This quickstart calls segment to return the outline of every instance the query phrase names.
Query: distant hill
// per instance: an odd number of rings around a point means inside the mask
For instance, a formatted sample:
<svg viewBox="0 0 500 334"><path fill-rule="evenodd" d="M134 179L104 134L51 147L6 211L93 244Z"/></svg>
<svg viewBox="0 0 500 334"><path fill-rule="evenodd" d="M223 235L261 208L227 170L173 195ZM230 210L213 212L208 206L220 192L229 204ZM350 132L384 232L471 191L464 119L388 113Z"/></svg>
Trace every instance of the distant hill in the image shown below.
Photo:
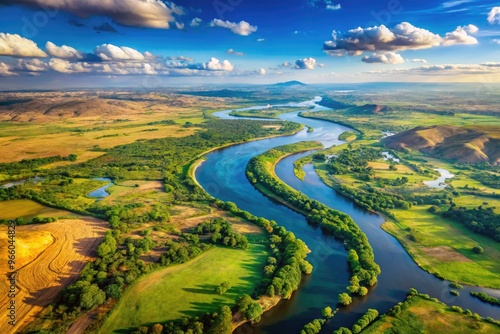
<svg viewBox="0 0 500 334"><path fill-rule="evenodd" d="M0 120L5 121L14 121L23 122L34 121L43 122L55 118L61 118L107 116L116 116L138 112L142 112L142 107L133 102L113 100L96 99L92 98L88 99L79 98L69 99L39 98L41 99L6 101L0 105Z"/></svg>
<svg viewBox="0 0 500 334"><path fill-rule="evenodd" d="M302 86L306 86L308 85L299 81L293 80L294 81L290 81L278 83L277 83L272 86L279 87L285 87Z"/></svg>
<svg viewBox="0 0 500 334"><path fill-rule="evenodd" d="M452 126L442 125L443 126L418 127L383 139L383 142L387 147L395 149L415 149L433 156L453 160L464 163L479 163L488 161L495 165L500 165L500 127L493 126L489 127L484 126L480 127L461 128Z"/></svg>
<svg viewBox="0 0 500 334"><path fill-rule="evenodd" d="M381 114L389 112L395 110L392 108L387 106L372 104L364 104L366 105L352 107L349 109L349 113L356 114Z"/></svg>
<svg viewBox="0 0 500 334"><path fill-rule="evenodd" d="M333 109L346 109L354 106L340 101L334 100L331 98L327 97L323 97L321 101L316 104L318 104L325 107Z"/></svg>

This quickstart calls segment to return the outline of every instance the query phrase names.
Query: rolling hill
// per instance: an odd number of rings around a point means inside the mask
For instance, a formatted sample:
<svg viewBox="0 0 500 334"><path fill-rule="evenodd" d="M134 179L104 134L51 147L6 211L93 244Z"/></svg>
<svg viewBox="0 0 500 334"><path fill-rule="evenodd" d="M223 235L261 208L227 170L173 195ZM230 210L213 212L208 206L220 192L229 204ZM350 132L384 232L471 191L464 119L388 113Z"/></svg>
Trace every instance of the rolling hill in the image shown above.
<svg viewBox="0 0 500 334"><path fill-rule="evenodd" d="M443 125L445 126L418 127L383 139L383 142L387 147L395 149L414 149L429 154L429 155L464 163L474 163L489 162L495 165L500 165L500 127L495 126L487 127L471 127L465 128Z"/></svg>

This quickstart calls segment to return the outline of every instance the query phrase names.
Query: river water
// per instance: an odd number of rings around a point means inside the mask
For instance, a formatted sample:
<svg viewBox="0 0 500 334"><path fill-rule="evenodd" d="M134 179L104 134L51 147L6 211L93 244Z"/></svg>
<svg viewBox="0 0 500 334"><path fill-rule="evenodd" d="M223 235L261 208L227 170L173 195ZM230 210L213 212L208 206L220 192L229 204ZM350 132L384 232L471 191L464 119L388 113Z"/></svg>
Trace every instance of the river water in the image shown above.
<svg viewBox="0 0 500 334"><path fill-rule="evenodd" d="M296 135L259 140L236 145L217 150L207 154L207 159L197 169L195 175L202 187L211 195L222 200L235 202L241 209L246 210L257 216L275 220L305 242L311 250L308 259L314 266L313 274L305 278L299 289L290 300L282 302L277 306L263 315L263 320L255 326L245 325L237 329L235 333L298 333L306 323L321 316L321 309L326 306L336 307L338 294L345 291L349 278L346 253L343 244L323 234L320 228L308 224L304 217L281 204L264 196L251 185L245 175L245 167L251 158L277 146L305 140L316 140L321 142L327 147L343 143L337 136L349 128L331 122L301 118L296 111L279 116L283 119L298 122L314 128L314 132L300 131ZM311 165L304 166L306 173L304 181L297 179L293 173L293 161L311 152L294 155L284 159L276 166L276 173L287 184L330 207L349 214L367 235L374 250L375 258L382 271L377 285L371 289L367 296L354 298L353 303L339 312L334 318L325 325L321 333L328 333L341 326L349 327L369 308L376 308L382 314L399 301L404 299L410 288L414 287L421 292L429 294L451 305L458 305L483 315L500 319L500 308L482 302L469 296L469 291L483 291L500 298L500 290L485 289L467 286L460 290L460 296L452 296L449 292L448 282L440 280L419 268L413 261L398 241L379 227L384 221L382 217L367 211L323 184ZM314 111L328 109L315 104L320 98L298 104L306 108L312 104L316 105ZM226 119L233 119L226 110L213 115Z"/></svg>

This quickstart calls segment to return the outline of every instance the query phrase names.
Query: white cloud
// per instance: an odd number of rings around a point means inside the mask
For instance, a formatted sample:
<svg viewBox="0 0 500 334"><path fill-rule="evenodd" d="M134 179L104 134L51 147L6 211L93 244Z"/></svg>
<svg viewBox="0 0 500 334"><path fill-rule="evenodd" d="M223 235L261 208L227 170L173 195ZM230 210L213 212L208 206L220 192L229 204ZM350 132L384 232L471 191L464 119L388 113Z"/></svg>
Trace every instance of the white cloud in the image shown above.
<svg viewBox="0 0 500 334"><path fill-rule="evenodd" d="M396 51L425 49L435 47L442 45L446 46L456 44L474 44L478 41L468 34L474 34L478 32L478 28L471 24L456 28L455 31L447 33L444 38L425 29L416 27L407 22L403 22L390 29L383 25L365 28L359 27L348 31L344 33L333 31L331 40L324 42L323 49L326 53L333 56L352 55L359 55L366 51Z"/></svg>
<svg viewBox="0 0 500 334"><path fill-rule="evenodd" d="M55 71L62 73L71 74L89 72L92 70L85 65L87 65L86 63L78 62L70 62L66 60L57 58L52 58L49 63L50 68Z"/></svg>
<svg viewBox="0 0 500 334"><path fill-rule="evenodd" d="M398 54L394 52L388 52L378 53L376 52L368 56L362 57L362 61L366 63L374 63L393 64L397 64L404 63L404 59Z"/></svg>
<svg viewBox="0 0 500 334"><path fill-rule="evenodd" d="M215 19L211 21L210 26L213 27L219 27L229 29L234 33L239 35L246 36L251 34L252 33L257 31L257 26L253 26L249 24L249 23L245 21L241 21L238 23L227 21L223 21L219 19Z"/></svg>
<svg viewBox="0 0 500 334"><path fill-rule="evenodd" d="M84 59L85 55L83 52L77 50L72 47L64 45L60 46L58 46L53 43L49 41L48 43L47 41L45 48L48 54L53 57L70 60L79 60Z"/></svg>
<svg viewBox="0 0 500 334"><path fill-rule="evenodd" d="M496 44L500 45L500 39L493 39L492 42Z"/></svg>
<svg viewBox="0 0 500 334"><path fill-rule="evenodd" d="M257 42L262 42L266 39L262 38L259 38L258 37Z"/></svg>
<svg viewBox="0 0 500 334"><path fill-rule="evenodd" d="M140 61L145 59L144 55L138 51L132 48L124 46L120 47L110 44L102 44L101 46L97 46L94 52L96 56L103 60L107 61L112 60L135 60Z"/></svg>
<svg viewBox="0 0 500 334"><path fill-rule="evenodd" d="M428 63L426 59L422 59L416 58L415 59L411 59L411 62L414 63Z"/></svg>
<svg viewBox="0 0 500 334"><path fill-rule="evenodd" d="M47 57L47 54L45 52L38 48L37 44L31 40L27 39L16 34L10 34L0 33L0 56L27 57Z"/></svg>
<svg viewBox="0 0 500 334"><path fill-rule="evenodd" d="M453 32L446 33L443 40L442 45L447 46L458 44L476 44L478 43L477 39L468 34L476 34L479 30L475 25L469 24L470 25L460 27L460 26L456 28Z"/></svg>
<svg viewBox="0 0 500 334"><path fill-rule="evenodd" d="M489 13L488 16L487 21L491 24L500 24L500 7L493 7Z"/></svg>
<svg viewBox="0 0 500 334"><path fill-rule="evenodd" d="M422 49L429 48L440 45L441 37L427 30L416 27L407 22L403 22L390 29L383 25L371 27L364 29L360 27L351 30L343 34L333 30L332 40L324 42L324 49L327 53L336 55L346 53L355 54L359 54L365 51L391 51L413 49Z"/></svg>
<svg viewBox="0 0 500 334"><path fill-rule="evenodd" d="M192 27L196 27L200 26L200 25L202 21L202 19L197 17L191 20L190 25Z"/></svg>
<svg viewBox="0 0 500 334"><path fill-rule="evenodd" d="M334 11L339 10L341 9L341 5L339 4L328 4L326 7L327 10L331 10Z"/></svg>
<svg viewBox="0 0 500 334"><path fill-rule="evenodd" d="M3 2L9 4L21 4L37 7L57 9L69 12L80 17L101 16L107 16L119 23L124 25L154 28L169 28L169 23L175 21L174 15L182 15L184 11L181 6L177 6L173 3L166 3L160 0L58 0L4 0Z"/></svg>
<svg viewBox="0 0 500 334"><path fill-rule="evenodd" d="M284 62L283 62L281 66L286 67L290 67L292 64L290 62L286 61Z"/></svg>
<svg viewBox="0 0 500 334"><path fill-rule="evenodd" d="M258 74L262 76L266 74L266 70L264 68L260 68L258 71Z"/></svg>
<svg viewBox="0 0 500 334"><path fill-rule="evenodd" d="M316 61L314 58L308 57L309 58L305 58L297 60L296 60L294 69L306 69L310 70L315 69L316 65Z"/></svg>
<svg viewBox="0 0 500 334"><path fill-rule="evenodd" d="M0 76L17 76L17 74L11 71L11 70L10 66L3 62L0 62Z"/></svg>
<svg viewBox="0 0 500 334"><path fill-rule="evenodd" d="M48 70L49 69L49 65L45 62L40 60L41 59L19 59L16 64L14 68L18 71L35 72L43 72Z"/></svg>
<svg viewBox="0 0 500 334"><path fill-rule="evenodd" d="M227 54L231 54L237 56L243 56L246 54L243 52L239 52L234 50L234 49L231 48L226 51Z"/></svg>
<svg viewBox="0 0 500 334"><path fill-rule="evenodd" d="M184 28L184 23L180 22L175 22L176 28L180 30L183 30Z"/></svg>
<svg viewBox="0 0 500 334"><path fill-rule="evenodd" d="M208 62L202 64L201 68L205 70L216 71L233 71L234 67L228 60L224 60L221 62L216 58L212 57Z"/></svg>

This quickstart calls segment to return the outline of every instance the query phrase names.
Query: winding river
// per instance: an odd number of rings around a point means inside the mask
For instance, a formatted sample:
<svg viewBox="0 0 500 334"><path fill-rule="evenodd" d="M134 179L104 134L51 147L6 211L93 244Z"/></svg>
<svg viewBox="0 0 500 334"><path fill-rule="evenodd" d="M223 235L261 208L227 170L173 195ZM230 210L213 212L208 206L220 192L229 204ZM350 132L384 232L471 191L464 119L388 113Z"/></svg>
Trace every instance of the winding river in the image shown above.
<svg viewBox="0 0 500 334"><path fill-rule="evenodd" d="M259 140L236 145L220 149L207 154L206 159L197 169L195 175L197 180L210 195L225 201L231 201L255 215L275 220L305 242L311 250L308 259L314 266L313 274L304 279L299 289L290 300L282 302L277 306L264 314L261 322L253 326L246 324L237 329L234 333L298 333L306 323L321 316L321 309L328 305L335 307L338 294L345 291L349 278L346 253L343 244L323 234L319 228L308 224L304 217L281 204L264 196L251 185L245 175L245 167L251 158L277 146L307 140L316 140L321 142L327 147L343 143L337 136L349 128L330 122L298 117L298 111L280 115L281 119L297 122L314 128L314 132L301 131L294 135ZM276 173L287 184L330 207L349 214L366 234L374 250L375 258L382 271L377 285L370 289L368 296L355 298L352 304L340 310L335 317L324 326L321 333L331 333L333 329L343 326L349 327L369 308L376 308L380 313L384 313L395 304L404 299L410 288L414 287L419 291L438 298L448 304L461 306L481 315L500 318L500 308L482 302L470 296L468 291L483 291L500 298L500 290L486 289L466 286L460 292L460 296L454 296L449 293L449 282L440 280L419 268L396 239L382 230L380 226L384 221L380 215L370 213L325 185L316 174L312 165L303 166L307 176L302 182L293 175L293 161L311 152L297 154L283 159L276 167ZM322 98L317 98L313 100L291 105L308 107L313 105L315 111L328 109L315 104ZM228 114L232 109L212 114L225 119L235 119Z"/></svg>

